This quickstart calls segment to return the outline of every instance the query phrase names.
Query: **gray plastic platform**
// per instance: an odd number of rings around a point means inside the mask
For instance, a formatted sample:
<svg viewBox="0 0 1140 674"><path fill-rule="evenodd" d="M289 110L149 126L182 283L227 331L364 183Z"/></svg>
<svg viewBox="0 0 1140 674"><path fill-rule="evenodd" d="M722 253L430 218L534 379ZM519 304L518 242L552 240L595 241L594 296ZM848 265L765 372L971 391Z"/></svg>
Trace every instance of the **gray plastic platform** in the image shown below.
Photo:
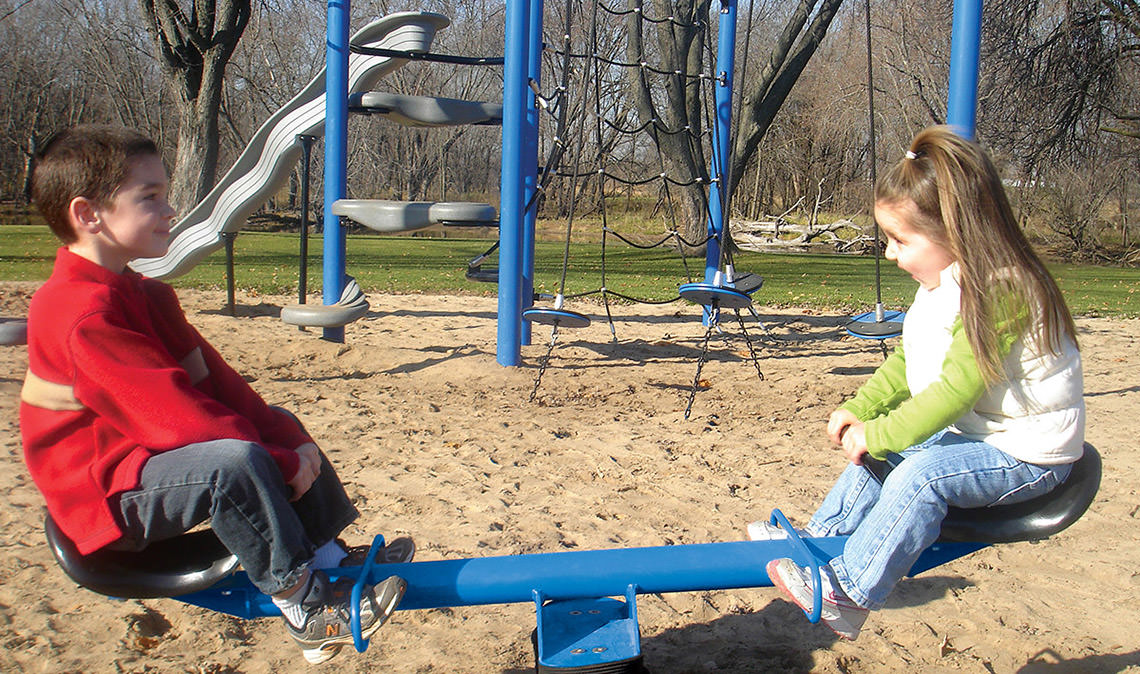
<svg viewBox="0 0 1140 674"><path fill-rule="evenodd" d="M448 98L407 95L386 92L371 91L351 94L349 98L349 106L352 111L385 115L399 124L410 126L433 127L468 125L496 125L502 122L502 105L497 104Z"/></svg>
<svg viewBox="0 0 1140 674"><path fill-rule="evenodd" d="M401 232L422 229L438 224L497 226L497 214L495 208L489 204L470 202L414 202L382 200L339 199L332 206L333 214L343 216L378 232Z"/></svg>
<svg viewBox="0 0 1140 674"><path fill-rule="evenodd" d="M0 317L0 345L22 345L27 343L27 319L7 318Z"/></svg>
<svg viewBox="0 0 1140 674"><path fill-rule="evenodd" d="M307 327L333 328L342 327L364 316L370 307L364 294L355 280L350 278L346 284L339 301L333 305L299 304L283 307L281 313L282 321L289 324Z"/></svg>

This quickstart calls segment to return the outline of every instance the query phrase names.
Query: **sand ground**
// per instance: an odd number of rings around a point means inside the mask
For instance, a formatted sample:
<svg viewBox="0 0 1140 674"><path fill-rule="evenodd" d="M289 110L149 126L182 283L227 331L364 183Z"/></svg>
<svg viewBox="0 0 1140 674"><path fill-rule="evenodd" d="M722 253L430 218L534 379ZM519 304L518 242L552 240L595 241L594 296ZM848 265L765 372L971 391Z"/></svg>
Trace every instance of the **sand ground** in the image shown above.
<svg viewBox="0 0 1140 674"><path fill-rule="evenodd" d="M179 291L190 319L269 401L295 409L332 460L364 515L346 534L355 543L378 533L415 535L421 560L588 549L742 540L745 524L778 506L796 522L805 521L843 466L842 454L826 444L823 421L883 360L875 344L843 336L844 317L784 308L758 308L771 340L751 317L747 325L764 379L759 378L738 324L725 322L726 339L713 338L688 420L684 418L704 335L699 309L690 305L613 307L615 342L600 305L570 306L595 318L589 328L563 332L531 401L550 330L539 326L519 368L501 368L495 360L495 300L481 297L373 295L368 317L349 327L346 344L335 344L281 323L276 316L290 298L239 295L238 317L227 316L221 292ZM1045 542L993 546L903 582L855 643L838 641L825 627L810 624L771 588L642 596L638 603L646 664L653 672L1140 672L1139 492L1140 320L1079 319L1084 354L1090 440L1106 463L1101 490L1089 513L1073 527ZM276 620L240 621L168 600L111 601L77 587L58 570L43 540L41 500L22 465L17 423L18 395L27 359L25 347L0 347L0 488L6 496L0 521L0 670L40 672L271 672L317 670L348 672L520 672L532 669L533 606L520 604L399 612L363 655L348 650L324 666L308 668ZM22 315L35 284L0 283L0 315Z"/></svg>

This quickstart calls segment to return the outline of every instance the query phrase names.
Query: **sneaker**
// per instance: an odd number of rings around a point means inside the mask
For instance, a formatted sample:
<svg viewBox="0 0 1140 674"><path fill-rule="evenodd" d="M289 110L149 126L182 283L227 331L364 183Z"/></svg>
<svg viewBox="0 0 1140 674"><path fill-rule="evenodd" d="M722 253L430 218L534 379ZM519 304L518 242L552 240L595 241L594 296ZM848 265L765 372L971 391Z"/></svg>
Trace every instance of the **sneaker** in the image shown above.
<svg viewBox="0 0 1140 674"><path fill-rule="evenodd" d="M782 528L767 521L755 521L747 525L747 532L750 540L755 541L780 540L788 538L787 532ZM803 529L795 528L795 532L802 537L806 537L811 536Z"/></svg>
<svg viewBox="0 0 1140 674"><path fill-rule="evenodd" d="M344 645L352 645L354 641L351 625L351 612L350 605L353 579L343 578L332 584L323 571L312 571L309 587L301 603L306 610L305 620L301 627L295 627L286 619L286 628L292 638L301 646L305 659L312 664L320 664L334 657ZM361 638L368 639L385 623L402 598L406 589L406 581L396 576L392 576L372 588L366 585L360 601Z"/></svg>
<svg viewBox="0 0 1140 674"><path fill-rule="evenodd" d="M840 637L852 641L856 639L869 613L868 609L863 608L854 603L839 586L833 572L827 564L820 568L822 591L821 620ZM813 605L813 591L811 574L808 569L797 565L792 559L783 558L770 561L766 567L768 575L775 586L779 589L804 611L811 612Z"/></svg>
<svg viewBox="0 0 1140 674"><path fill-rule="evenodd" d="M374 559L374 564L384 564L407 563L413 561L416 550L414 540L410 537L400 537L385 541L385 545L378 550ZM363 565L367 557L370 545L348 546L338 537L337 542L347 553L340 563L338 567L358 567Z"/></svg>

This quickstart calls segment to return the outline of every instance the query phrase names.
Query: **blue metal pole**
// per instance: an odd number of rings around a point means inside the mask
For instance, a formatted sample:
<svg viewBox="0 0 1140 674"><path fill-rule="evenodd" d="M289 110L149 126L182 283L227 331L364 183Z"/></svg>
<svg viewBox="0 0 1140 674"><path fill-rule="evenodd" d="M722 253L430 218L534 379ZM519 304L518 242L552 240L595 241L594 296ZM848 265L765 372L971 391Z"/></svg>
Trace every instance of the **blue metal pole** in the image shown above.
<svg viewBox="0 0 1140 674"><path fill-rule="evenodd" d="M527 109L523 155L523 204L531 204L537 188L539 125L539 109L536 95L525 92ZM537 203L525 213L522 236L521 265L522 269L521 298L523 309L533 305L535 249L535 230L537 211ZM541 81L542 33L544 0L532 0L529 22L528 57L528 79L538 85ZM521 329L521 345L530 345L532 337L532 323L524 320Z"/></svg>
<svg viewBox="0 0 1140 674"><path fill-rule="evenodd" d="M724 208L728 192L727 178L729 169L728 160L731 148L731 115L735 52L735 36L737 20L736 0L722 0L719 16L716 74L718 80L715 86L714 102L715 110L710 174L713 179L709 192L709 216L707 228L708 234L712 236L706 249L706 261L705 282L712 283L719 268L721 250L720 237L724 230L727 218Z"/></svg>
<svg viewBox="0 0 1140 674"><path fill-rule="evenodd" d="M348 81L350 0L328 0L327 11L325 141L323 232L323 304L328 305L334 304L340 299L345 277L345 236L338 217L332 213L332 203L346 196L347 152ZM330 341L344 342L344 327L323 329L323 338Z"/></svg>
<svg viewBox="0 0 1140 674"><path fill-rule="evenodd" d="M408 582L408 590L399 608L406 609L522 602L533 601L534 591L540 591L544 598L554 600L588 597L622 596L632 584L640 594L771 586L765 567L767 559L791 555L789 542L783 540L764 542L739 542L562 552L415 563L375 570L374 573L396 573ZM824 560L841 553L845 538L828 538L808 543Z"/></svg>
<svg viewBox="0 0 1140 674"><path fill-rule="evenodd" d="M518 366L521 356L522 308L522 244L524 193L524 150L527 107L526 103L531 0L513 0L506 3L506 33L504 69L500 204L500 228L497 339L497 362L504 366Z"/></svg>
<svg viewBox="0 0 1140 674"><path fill-rule="evenodd" d="M947 124L954 127L955 131L966 138L973 139L976 131L977 92L982 16L982 0L955 0L954 5L947 114Z"/></svg>

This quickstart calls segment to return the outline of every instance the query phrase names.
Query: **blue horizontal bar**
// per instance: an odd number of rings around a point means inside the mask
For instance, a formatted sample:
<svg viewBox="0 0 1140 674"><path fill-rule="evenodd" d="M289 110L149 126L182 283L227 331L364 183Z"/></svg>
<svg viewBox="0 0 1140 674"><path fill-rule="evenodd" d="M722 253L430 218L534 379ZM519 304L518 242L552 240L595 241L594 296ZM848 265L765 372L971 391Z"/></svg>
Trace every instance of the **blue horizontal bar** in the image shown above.
<svg viewBox="0 0 1140 674"><path fill-rule="evenodd" d="M522 602L532 601L536 591L551 600L624 595L628 586L633 585L639 594L694 591L771 586L765 567L768 560L791 555L791 547L786 541L738 542L547 553L387 565L372 570L374 583L389 575L398 575L408 582L408 590L399 608L412 609ZM814 552L828 559L840 553L846 538L808 540Z"/></svg>
<svg viewBox="0 0 1140 674"><path fill-rule="evenodd" d="M394 574L407 580L408 590L398 609L406 610L493 604L534 602L535 591L550 600L616 596L623 596L632 584L638 594L717 590L772 586L765 569L768 560L797 556L791 543L787 540L751 541L559 552L379 565L372 568L370 582L374 583ZM280 615L276 606L250 584L244 573L239 573L207 590L177 598L184 602L243 618L255 618ZM911 576L986 546L978 543L938 543L926 551L911 570ZM841 553L847 537L803 538L813 556L822 563ZM357 577L360 568L343 569L345 576Z"/></svg>

